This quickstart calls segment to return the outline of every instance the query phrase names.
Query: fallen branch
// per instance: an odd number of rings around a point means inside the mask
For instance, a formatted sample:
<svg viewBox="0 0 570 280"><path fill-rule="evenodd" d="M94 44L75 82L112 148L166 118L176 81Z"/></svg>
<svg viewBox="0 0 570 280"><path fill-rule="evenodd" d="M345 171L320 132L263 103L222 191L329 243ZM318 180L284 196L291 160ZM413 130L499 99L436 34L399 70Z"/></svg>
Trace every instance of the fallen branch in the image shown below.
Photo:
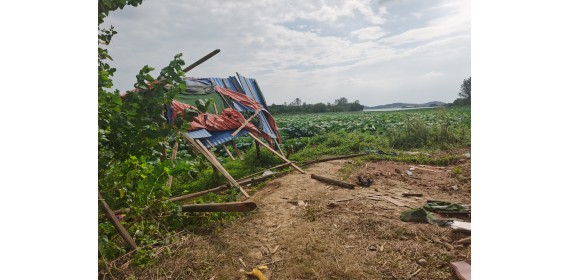
<svg viewBox="0 0 570 280"><path fill-rule="evenodd" d="M127 244L130 250L135 250L137 246L135 242L124 227L122 226L113 212L100 193L98 195L99 201L100 201L106 215L120 235Z"/></svg>
<svg viewBox="0 0 570 280"><path fill-rule="evenodd" d="M253 202L230 202L226 203L212 203L202 204L182 205L182 212L248 212L256 209L257 205Z"/></svg>
<svg viewBox="0 0 570 280"><path fill-rule="evenodd" d="M423 194L419 193L403 193L402 196L407 197L423 197Z"/></svg>
<svg viewBox="0 0 570 280"><path fill-rule="evenodd" d="M311 178L314 179L324 182L337 185L344 188L353 189L355 188L355 185L341 181L325 177L313 174L311 174Z"/></svg>

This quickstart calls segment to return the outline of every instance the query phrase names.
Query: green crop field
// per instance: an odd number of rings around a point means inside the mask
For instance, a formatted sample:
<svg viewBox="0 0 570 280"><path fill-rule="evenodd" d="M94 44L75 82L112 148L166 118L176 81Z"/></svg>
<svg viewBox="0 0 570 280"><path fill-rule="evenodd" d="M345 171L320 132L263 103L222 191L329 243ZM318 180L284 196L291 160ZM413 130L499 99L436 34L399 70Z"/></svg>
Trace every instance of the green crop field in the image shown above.
<svg viewBox="0 0 570 280"><path fill-rule="evenodd" d="M454 107L450 108L441 108L395 111L377 111L291 115L282 115L274 116L284 141L284 147L302 153L301 158L309 157L320 154L337 154L378 150L407 150L411 149L434 150L447 149L457 147L465 147L470 145L471 119L470 107Z"/></svg>

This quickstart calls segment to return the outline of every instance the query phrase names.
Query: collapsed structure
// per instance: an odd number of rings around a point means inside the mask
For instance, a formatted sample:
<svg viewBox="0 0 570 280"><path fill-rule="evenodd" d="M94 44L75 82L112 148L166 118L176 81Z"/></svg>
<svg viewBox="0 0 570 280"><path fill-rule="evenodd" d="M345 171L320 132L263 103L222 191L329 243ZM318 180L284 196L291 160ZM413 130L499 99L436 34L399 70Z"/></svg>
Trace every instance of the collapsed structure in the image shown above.
<svg viewBox="0 0 570 280"><path fill-rule="evenodd" d="M263 94L256 80L247 78L237 73L237 77L233 76L226 78L185 78L187 89L186 94L181 94L172 102L171 106L167 106L167 120L172 121L178 116L184 113L185 109L195 107L190 104L195 102L199 99L209 99L214 101L206 113L201 113L192 119L189 130L182 135L186 142L196 151L204 155L219 172L223 174L231 185L239 188L245 197L250 197L223 167L209 149L221 145L231 158L234 158L225 143L231 144L239 158L243 159L233 139L248 134L257 144L266 148L287 163L301 172L306 173L288 160L280 149L279 145L282 141L276 123L269 111ZM244 116L246 112L253 113L247 120ZM252 121L257 118L256 125ZM260 138L266 139L266 144Z"/></svg>
<svg viewBox="0 0 570 280"><path fill-rule="evenodd" d="M167 121L173 122L178 115L184 114L185 109L193 107L197 100L202 99L213 100L212 107L192 119L189 130L182 133L183 138L193 150L203 155L227 180L230 186L239 188L245 198L249 198L248 194L240 185L225 169L210 149L221 145L232 159L234 158L225 143L231 144L239 158L243 159L233 139L246 135L254 139L257 148L264 147L286 162L283 166L291 166L302 173L306 173L285 157L279 146L282 140L275 122L269 111L264 97L256 80L247 78L237 73L237 77L231 76L227 78L184 78L187 89L185 94L181 94L170 104L165 104ZM250 211L256 208L255 202L242 202L199 205L183 205L183 211ZM122 209L114 212L106 202L103 196L99 193L99 200L106 215L131 250L136 249L136 244L128 232L121 224L116 215L129 209ZM222 186L211 190L170 198L169 201L178 201L226 188ZM182 71L187 72L217 54L221 50L217 49L197 61ZM179 143L175 143L171 158L175 159ZM172 185L172 176L169 177L168 184ZM247 119L243 116L248 113L252 115ZM123 94L120 98L126 98L127 94ZM264 138L267 143L263 142L260 138ZM256 117L257 121L253 122Z"/></svg>

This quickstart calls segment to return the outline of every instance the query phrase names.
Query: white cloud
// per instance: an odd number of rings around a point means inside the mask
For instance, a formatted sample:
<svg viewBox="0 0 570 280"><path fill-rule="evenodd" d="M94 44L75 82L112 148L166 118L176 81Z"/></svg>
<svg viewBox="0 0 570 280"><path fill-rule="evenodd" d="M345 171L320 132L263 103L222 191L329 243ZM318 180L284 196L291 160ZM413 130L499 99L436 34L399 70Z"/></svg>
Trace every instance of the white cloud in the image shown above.
<svg viewBox="0 0 570 280"><path fill-rule="evenodd" d="M190 72L189 77L226 77L236 72L257 79L269 103L289 102L297 97L309 103L331 102L343 95L351 100L357 99L367 106L393 102L451 101L456 97L458 84L470 74L470 19L468 2L444 6L434 3L432 9L444 14L418 26L403 31L389 29L389 19L421 12L426 19L426 11L415 10L395 11L388 2L383 6L375 8L372 1L326 1L313 0L298 2L272 0L264 1L186 1L146 0L141 6L111 13L107 25L113 24L119 33L113 39L109 50L114 59L111 65L117 68L115 84L122 91L130 88L139 69L146 64L159 68L167 64L174 54L182 52L188 65L218 47L222 52ZM298 23L296 30L286 27L286 23ZM397 34L390 37L386 34Z"/></svg>
<svg viewBox="0 0 570 280"><path fill-rule="evenodd" d="M367 41L376 40L382 37L386 34L383 30L382 28L375 26L371 27L368 27L356 30L351 32L350 34L357 37L359 40L363 41Z"/></svg>

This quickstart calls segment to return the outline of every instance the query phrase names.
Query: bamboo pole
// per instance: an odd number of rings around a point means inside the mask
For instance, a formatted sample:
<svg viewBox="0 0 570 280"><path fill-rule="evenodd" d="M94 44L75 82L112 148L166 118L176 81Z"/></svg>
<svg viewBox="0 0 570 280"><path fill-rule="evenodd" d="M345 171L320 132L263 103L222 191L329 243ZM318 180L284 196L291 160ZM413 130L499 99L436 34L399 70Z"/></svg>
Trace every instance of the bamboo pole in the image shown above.
<svg viewBox="0 0 570 280"><path fill-rule="evenodd" d="M285 156L285 155L282 150L277 140L278 139L273 139L275 142L275 144L277 147L282 156L286 157Z"/></svg>
<svg viewBox="0 0 570 280"><path fill-rule="evenodd" d="M354 189L355 187L355 185L341 181L325 177L313 174L311 174L311 178L324 182L337 185L342 187L350 189Z"/></svg>
<svg viewBox="0 0 570 280"><path fill-rule="evenodd" d="M269 150L280 158L286 162L291 164L292 168L293 167L303 174L305 174L305 172L296 165L280 154L274 150L269 146L263 142L258 138L250 132L249 131L249 136L253 138L256 142L260 144Z"/></svg>
<svg viewBox="0 0 570 280"><path fill-rule="evenodd" d="M221 144L224 149L228 155L232 160L235 160L234 156L232 154L228 148L225 144Z"/></svg>
<svg viewBox="0 0 570 280"><path fill-rule="evenodd" d="M226 203L214 203L198 204L182 205L182 212L248 212L256 209L257 205L253 202L230 202Z"/></svg>
<svg viewBox="0 0 570 280"><path fill-rule="evenodd" d="M185 73L196 67L202 63L206 61L215 55L220 52L220 49L217 49L213 51L200 59L189 66L183 70Z"/></svg>
<svg viewBox="0 0 570 280"><path fill-rule="evenodd" d="M129 234L127 230L121 225L117 218L114 214L112 210L106 202L104 198L102 197L101 193L98 193L99 202L100 201L106 215L118 232L119 234L127 244L130 250L135 250L137 246L135 242Z"/></svg>
<svg viewBox="0 0 570 280"><path fill-rule="evenodd" d="M257 110L256 112L243 123L242 124L239 128L232 133L231 136L234 137L251 121L254 117L258 115L258 113L262 110Z"/></svg>
<svg viewBox="0 0 570 280"><path fill-rule="evenodd" d="M237 146L233 140L230 141L230 142L234 149L237 155L240 160L244 160L244 158L240 151L239 150Z"/></svg>
<svg viewBox="0 0 570 280"><path fill-rule="evenodd" d="M237 182L223 167L215 157L215 156L211 154L209 150L199 141L194 140L185 133L182 134L185 140L190 144L196 147L216 168L229 182L233 186L238 187L242 193L246 198L250 198L246 191L242 189L240 185Z"/></svg>

